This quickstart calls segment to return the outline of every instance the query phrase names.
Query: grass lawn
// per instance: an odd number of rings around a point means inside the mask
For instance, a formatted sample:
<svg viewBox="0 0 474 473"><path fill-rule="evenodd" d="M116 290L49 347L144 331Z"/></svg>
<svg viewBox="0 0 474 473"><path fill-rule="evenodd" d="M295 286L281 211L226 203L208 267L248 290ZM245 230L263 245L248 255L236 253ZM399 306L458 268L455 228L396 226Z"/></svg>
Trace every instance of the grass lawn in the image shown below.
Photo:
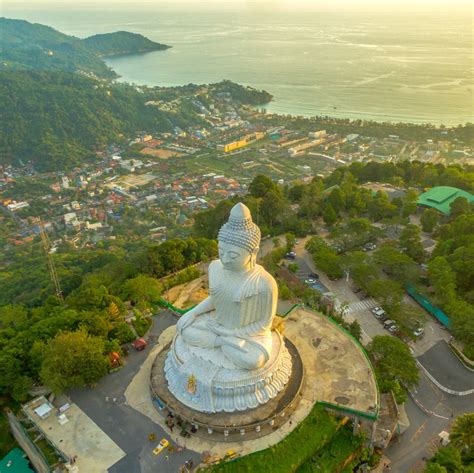
<svg viewBox="0 0 474 473"><path fill-rule="evenodd" d="M211 467L210 471L215 472L234 473L251 473L255 472L264 473L288 473L297 471L299 467L309 460L312 456L330 442L337 430L339 422L337 418L327 413L322 406L316 405L306 419L289 435L279 443L268 449L254 453L231 462L225 463Z"/></svg>
<svg viewBox="0 0 474 473"><path fill-rule="evenodd" d="M345 427L339 430L335 436L331 439L330 443L321 449L308 460L303 465L297 469L297 473L332 473L341 471L345 461L353 454L359 450L363 442L363 438L359 436L353 436L351 427Z"/></svg>

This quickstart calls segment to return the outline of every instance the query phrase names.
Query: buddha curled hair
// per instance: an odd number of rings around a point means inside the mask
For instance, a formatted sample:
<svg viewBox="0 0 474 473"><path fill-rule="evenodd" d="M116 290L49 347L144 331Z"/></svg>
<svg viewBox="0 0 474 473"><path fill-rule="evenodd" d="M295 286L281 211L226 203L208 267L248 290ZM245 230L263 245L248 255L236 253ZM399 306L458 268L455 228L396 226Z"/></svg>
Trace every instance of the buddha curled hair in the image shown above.
<svg viewBox="0 0 474 473"><path fill-rule="evenodd" d="M252 217L249 208L241 203L237 203L231 210L228 221L222 226L218 234L218 241L221 242L231 244L246 250L252 255L260 246L261 233L259 227L252 221Z"/></svg>

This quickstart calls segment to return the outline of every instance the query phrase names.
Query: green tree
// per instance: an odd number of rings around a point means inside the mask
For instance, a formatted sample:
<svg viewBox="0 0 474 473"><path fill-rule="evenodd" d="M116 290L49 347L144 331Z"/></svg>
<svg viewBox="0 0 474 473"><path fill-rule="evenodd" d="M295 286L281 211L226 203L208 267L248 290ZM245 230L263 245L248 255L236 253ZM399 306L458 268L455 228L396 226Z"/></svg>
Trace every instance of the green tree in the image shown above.
<svg viewBox="0 0 474 473"><path fill-rule="evenodd" d="M456 219L457 217L461 215L465 215L471 213L471 209L470 205L468 201L465 197L457 197L450 205L450 215L452 219Z"/></svg>
<svg viewBox="0 0 474 473"><path fill-rule="evenodd" d="M288 270L294 273L296 273L297 272L299 268L298 264L294 263L290 263L288 266Z"/></svg>
<svg viewBox="0 0 474 473"><path fill-rule="evenodd" d="M17 305L10 305L0 306L0 327L4 328L7 327L16 327L27 321L28 313L24 306Z"/></svg>
<svg viewBox="0 0 474 473"><path fill-rule="evenodd" d="M319 214L320 210L321 201L323 188L323 183L319 180L313 180L309 185L305 186L302 195L300 202L300 206L298 214L300 216L306 217L312 220Z"/></svg>
<svg viewBox="0 0 474 473"><path fill-rule="evenodd" d="M349 331L356 340L360 341L361 339L362 332L360 324L357 320L352 321L349 326Z"/></svg>
<svg viewBox="0 0 474 473"><path fill-rule="evenodd" d="M442 256L439 256L428 262L428 276L430 283L435 291L436 297L441 305L445 306L454 302L456 298L456 280L454 272L453 272L449 263L446 258Z"/></svg>
<svg viewBox="0 0 474 473"><path fill-rule="evenodd" d="M413 189L409 189L403 198L403 207L402 214L405 218L415 213L417 209L417 204L419 192Z"/></svg>
<svg viewBox="0 0 474 473"><path fill-rule="evenodd" d="M396 314L400 309L403 293L403 289L399 283L395 281L387 279L376 279L371 281L366 285L366 289L369 295L378 300L384 309L390 314Z"/></svg>
<svg viewBox="0 0 474 473"><path fill-rule="evenodd" d="M399 282L403 284L410 282L414 282L418 275L418 270L416 264L411 257L389 244L384 244L374 252L373 258L377 265L388 275L392 277Z"/></svg>
<svg viewBox="0 0 474 473"><path fill-rule="evenodd" d="M432 233L434 229L438 223L440 217L438 211L432 208L427 208L429 209L425 209L421 216L420 220L422 225L422 230L428 233Z"/></svg>
<svg viewBox="0 0 474 473"><path fill-rule="evenodd" d="M402 231L400 236L399 243L404 252L414 260L419 263L423 262L425 256L423 246L421 242L420 234L420 230L418 226L412 224L408 224Z"/></svg>
<svg viewBox="0 0 474 473"><path fill-rule="evenodd" d="M331 248L325 248L313 254L313 258L317 267L321 269L329 278L334 279L338 279L342 278L343 274L342 263L341 257L336 254Z"/></svg>
<svg viewBox="0 0 474 473"><path fill-rule="evenodd" d="M285 236L286 240L286 248L287 252L291 252L293 250L296 243L296 239L295 235L291 233L287 233Z"/></svg>
<svg viewBox="0 0 474 473"><path fill-rule="evenodd" d="M270 192L275 190L276 186L272 180L268 177L264 175L260 174L254 178L249 186L249 194L254 197L261 198L265 196Z"/></svg>
<svg viewBox="0 0 474 473"><path fill-rule="evenodd" d="M448 473L462 473L464 470L462 463L461 456L460 452L454 448L450 446L440 448L436 453L428 462L440 465L441 467L445 467Z"/></svg>
<svg viewBox="0 0 474 473"><path fill-rule="evenodd" d="M452 327L453 333L458 339L464 343L463 353L470 359L474 359L474 305L467 302L461 299L456 299L448 304L446 310L450 314L452 321Z"/></svg>
<svg viewBox="0 0 474 473"><path fill-rule="evenodd" d="M448 471L445 467L438 464L429 462L426 466L424 473L448 473Z"/></svg>
<svg viewBox="0 0 474 473"><path fill-rule="evenodd" d="M331 191L331 192L328 197L328 202L337 214L344 210L344 196L340 188L339 189L338 187Z"/></svg>
<svg viewBox="0 0 474 473"><path fill-rule="evenodd" d="M260 208L262 216L266 224L270 225L270 230L277 223L281 223L285 213L287 207L287 203L281 193L274 190L269 190L262 199Z"/></svg>
<svg viewBox="0 0 474 473"><path fill-rule="evenodd" d="M384 219L393 217L398 214L398 207L390 202L386 193L379 191L372 199L368 204L367 208L370 218L374 221L378 221Z"/></svg>
<svg viewBox="0 0 474 473"><path fill-rule="evenodd" d="M454 250L454 252L448 257L449 263L456 277L456 285L467 297L470 292L474 290L474 232L472 235L473 241ZM474 302L474 297L471 297L471 302Z"/></svg>
<svg viewBox="0 0 474 473"><path fill-rule="evenodd" d="M104 353L104 343L101 338L89 335L85 330L79 330L75 332L62 332L49 342L46 348L40 373L42 381L56 393L60 393L72 387L81 387L93 384L107 373L108 361Z"/></svg>
<svg viewBox="0 0 474 473"><path fill-rule="evenodd" d="M381 391L386 392L393 390L397 398L397 402L402 402L407 398L401 386L405 386L411 389L417 385L419 378L419 372L414 359L407 345L397 338L389 336L375 336L368 347L368 352L373 362Z"/></svg>
<svg viewBox="0 0 474 473"><path fill-rule="evenodd" d="M379 278L379 271L376 265L368 257L367 253L360 251L354 251L346 254L343 259L343 265L345 269L349 271L353 280L358 287L366 290L369 283L373 280Z"/></svg>
<svg viewBox="0 0 474 473"><path fill-rule="evenodd" d="M124 283L123 292L125 299L129 299L135 304L143 304L148 307L151 304L159 300L162 292L162 286L158 280L152 277L140 274L134 278L128 280Z"/></svg>
<svg viewBox="0 0 474 473"><path fill-rule="evenodd" d="M318 237L313 237L305 244L305 249L311 254L316 265L331 278L336 279L341 278L343 274L342 263L343 263L342 258L338 256L334 250L330 248L322 238Z"/></svg>
<svg viewBox="0 0 474 473"><path fill-rule="evenodd" d="M474 452L474 413L466 413L456 418L450 433L450 443L461 451L466 453L470 458Z"/></svg>
<svg viewBox="0 0 474 473"><path fill-rule="evenodd" d="M109 334L109 339L115 339L121 344L132 342L136 337L129 325L125 322L121 322L113 328Z"/></svg>
<svg viewBox="0 0 474 473"><path fill-rule="evenodd" d="M335 224L338 220L338 216L336 212L330 203L327 203L323 204L322 212L322 216L324 221L327 226L331 226Z"/></svg>

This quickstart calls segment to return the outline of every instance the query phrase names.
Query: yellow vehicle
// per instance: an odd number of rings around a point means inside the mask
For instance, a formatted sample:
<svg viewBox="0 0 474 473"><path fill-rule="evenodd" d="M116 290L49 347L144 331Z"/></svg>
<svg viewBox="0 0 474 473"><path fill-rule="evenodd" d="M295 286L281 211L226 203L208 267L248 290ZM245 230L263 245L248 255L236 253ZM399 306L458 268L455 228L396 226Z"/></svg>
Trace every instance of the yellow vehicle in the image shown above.
<svg viewBox="0 0 474 473"><path fill-rule="evenodd" d="M225 455L224 458L225 461L228 461L233 460L238 457L239 457L239 454L232 450L228 450Z"/></svg>
<svg viewBox="0 0 474 473"><path fill-rule="evenodd" d="M153 449L153 454L155 455L159 455L163 450L169 446L169 441L165 438L163 438L159 443L155 449Z"/></svg>

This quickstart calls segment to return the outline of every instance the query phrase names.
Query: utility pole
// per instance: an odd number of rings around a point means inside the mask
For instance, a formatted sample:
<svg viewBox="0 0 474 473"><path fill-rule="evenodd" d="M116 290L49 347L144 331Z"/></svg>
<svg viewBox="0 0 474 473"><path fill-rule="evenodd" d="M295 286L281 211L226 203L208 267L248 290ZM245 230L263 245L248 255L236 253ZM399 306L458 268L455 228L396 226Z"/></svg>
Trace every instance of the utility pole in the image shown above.
<svg viewBox="0 0 474 473"><path fill-rule="evenodd" d="M47 235L42 221L40 217L37 217L36 220L39 227L41 239L47 260L48 264L49 273L55 289L55 294L60 303L64 305L64 299L58 278L56 269L52 255L50 252L51 246Z"/></svg>

